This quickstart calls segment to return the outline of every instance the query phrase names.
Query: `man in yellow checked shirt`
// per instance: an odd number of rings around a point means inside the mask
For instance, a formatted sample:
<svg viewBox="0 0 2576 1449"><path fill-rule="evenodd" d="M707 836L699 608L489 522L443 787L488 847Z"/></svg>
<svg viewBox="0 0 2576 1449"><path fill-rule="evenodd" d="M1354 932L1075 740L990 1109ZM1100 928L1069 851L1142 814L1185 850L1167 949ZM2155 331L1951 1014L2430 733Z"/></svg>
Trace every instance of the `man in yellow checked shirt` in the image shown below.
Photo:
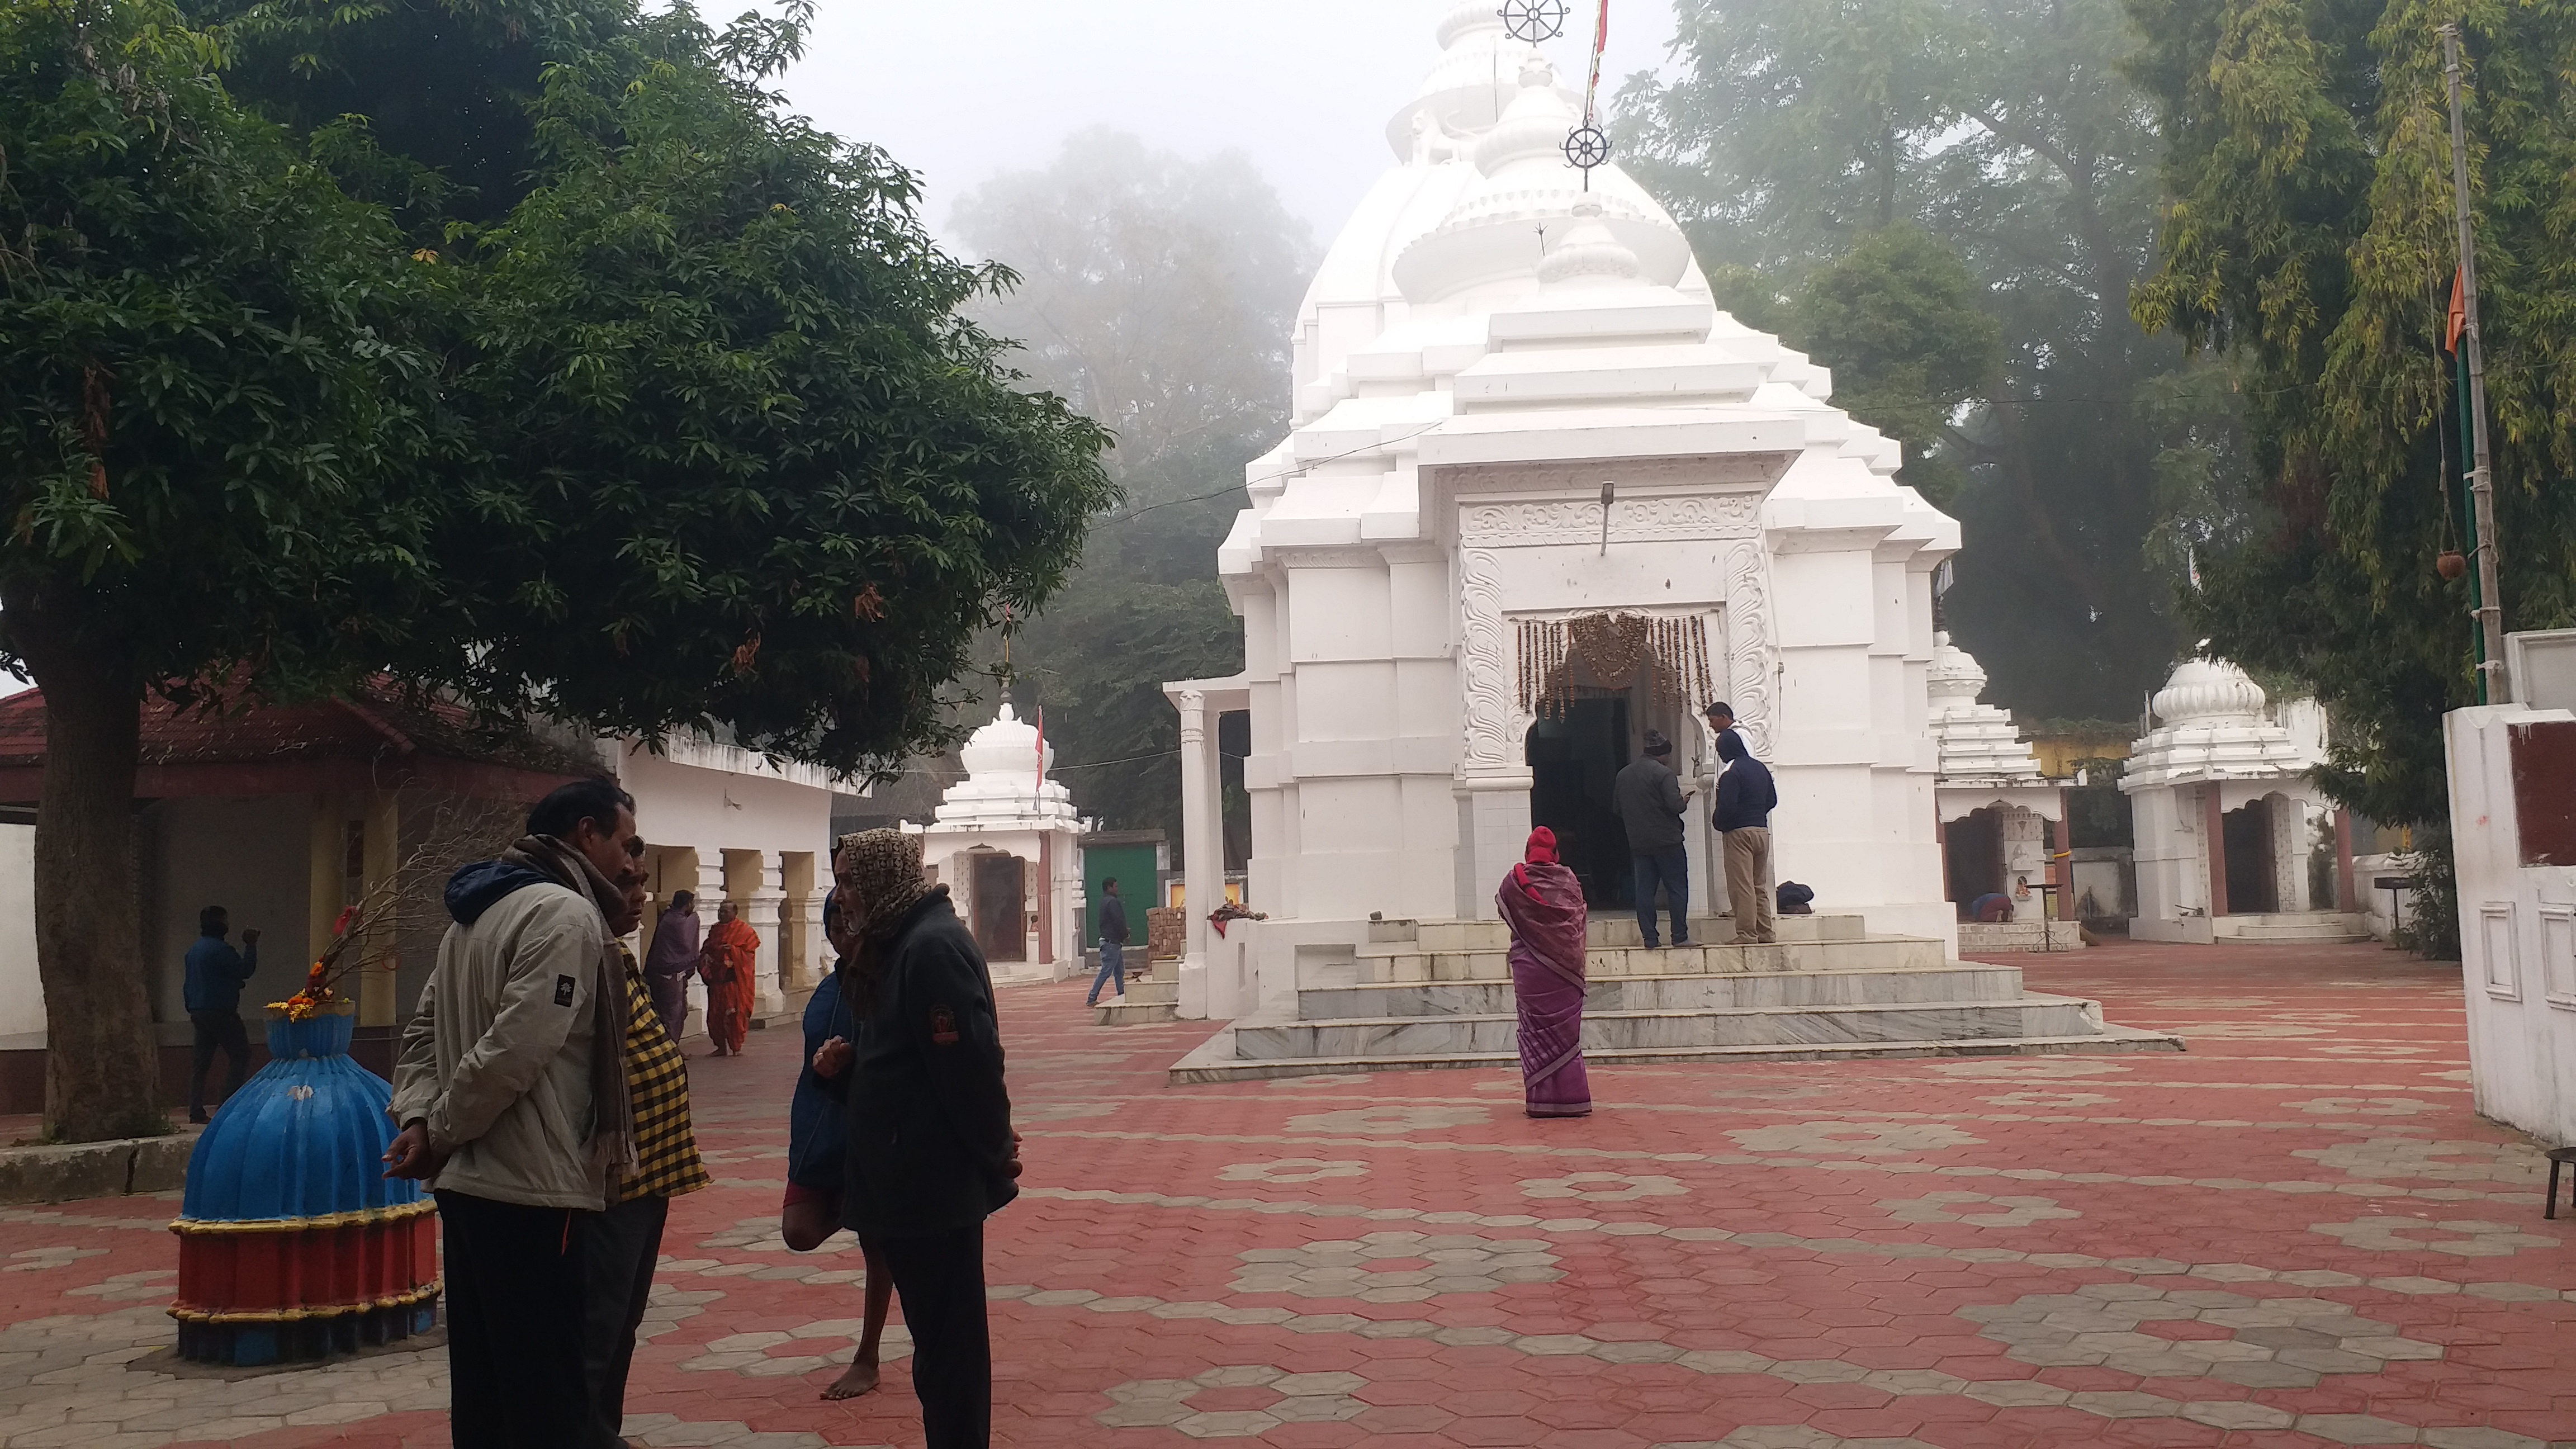
<svg viewBox="0 0 2576 1449"><path fill-rule="evenodd" d="M695 1143L684 1057L652 1005L649 986L636 956L621 943L628 996L626 1062L639 1169L612 1192L606 1210L584 1219L587 1322L583 1355L597 1427L590 1449L621 1449L625 1391L640 1324L647 1307L671 1199L712 1185ZM640 919L644 894L640 878L627 890L624 923L630 931Z"/></svg>

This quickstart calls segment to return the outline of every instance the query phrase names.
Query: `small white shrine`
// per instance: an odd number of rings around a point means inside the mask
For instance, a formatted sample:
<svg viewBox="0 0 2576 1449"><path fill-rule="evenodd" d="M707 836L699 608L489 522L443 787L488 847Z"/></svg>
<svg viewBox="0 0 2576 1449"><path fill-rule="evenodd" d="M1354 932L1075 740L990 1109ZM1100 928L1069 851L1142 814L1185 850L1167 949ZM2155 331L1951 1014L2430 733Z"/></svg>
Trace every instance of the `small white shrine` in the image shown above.
<svg viewBox="0 0 2576 1449"><path fill-rule="evenodd" d="M2310 699L2270 706L2263 688L2232 662L2200 658L2182 663L2152 700L2153 728L2136 745L2120 787L2132 801L2139 910L2131 934L2140 939L2165 941L2358 939L2365 934L2357 917L2340 914L2338 899L2353 901L2348 822L2320 792L2310 774L2326 757L2323 711Z"/></svg>
<svg viewBox="0 0 2576 1449"><path fill-rule="evenodd" d="M923 829L926 863L951 890L961 917L969 923L997 978L1057 978L1075 973L1081 962L1082 877L1079 841L1083 831L1067 787L1050 778L1054 755L1036 727L1020 719L1006 701L993 722L977 730L960 753L968 777L946 791L932 823Z"/></svg>
<svg viewBox="0 0 2576 1449"><path fill-rule="evenodd" d="M1194 907L1181 979L1183 1014L1231 1017L1294 992L1301 951L1317 961L1370 939L1373 921L1491 919L1494 892L1536 824L1554 827L1605 918L1622 910L1625 845L1607 808L1609 781L1653 728L1672 738L1689 788L1694 902L1704 915L1726 905L1708 811L1718 762L1699 710L1723 699L1778 780L1775 874L1814 888L1816 909L1956 949L1934 824L1935 747L1927 726L1934 570L1959 549L1959 525L1896 480L1901 446L1833 406L1829 371L1720 311L1681 228L1616 164L1578 171L1564 149L1584 116L1537 47L1510 38L1492 0L1444 5L1438 61L1388 125L1395 158L1324 260L1294 328L1293 432L1247 471L1250 499L1217 560L1247 640L1243 675L1166 686L1182 720L1187 899L1204 903L1221 893L1214 714L1251 714L1249 906L1269 916L1215 939Z"/></svg>
<svg viewBox="0 0 2576 1449"><path fill-rule="evenodd" d="M2052 826L2060 835L2055 847L2062 850L2066 810L2064 787L2046 776L2039 761L2007 711L1981 702L1988 677L1975 658L1939 633L1929 676L1930 728L1938 750L1937 806L1949 900L1966 916L1978 900L2000 894L2012 903L2011 923L2036 926L2046 918L2048 884L2065 878L2052 872ZM1977 951L2004 948L2005 939L1976 941ZM2008 936L1963 925L1970 935ZM2033 948L2050 944L2029 931Z"/></svg>

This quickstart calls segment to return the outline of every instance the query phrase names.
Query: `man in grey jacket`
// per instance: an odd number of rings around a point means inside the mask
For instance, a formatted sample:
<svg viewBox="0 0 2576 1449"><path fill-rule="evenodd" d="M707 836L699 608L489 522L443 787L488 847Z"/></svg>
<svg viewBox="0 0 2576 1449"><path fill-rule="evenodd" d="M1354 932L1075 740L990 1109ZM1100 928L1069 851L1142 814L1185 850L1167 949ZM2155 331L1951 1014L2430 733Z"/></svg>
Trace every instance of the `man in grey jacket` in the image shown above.
<svg viewBox="0 0 2576 1449"><path fill-rule="evenodd" d="M1636 911L1645 948L1659 948L1656 893L1659 883L1669 901L1674 947L1690 946L1688 862L1683 821L1688 802L1670 765L1672 742L1658 731L1648 730L1644 734L1643 754L1614 777L1613 806L1625 829L1633 862Z"/></svg>
<svg viewBox="0 0 2576 1449"><path fill-rule="evenodd" d="M498 859L464 867L446 888L451 925L404 1041L390 1111L402 1128L386 1158L389 1176L432 1180L444 1230L454 1449L565 1449L589 1438L592 1407L584 1365L585 1279L583 1216L601 1211L611 1188L637 1168L624 1052L629 1001L615 935L632 924L623 894L640 874L642 850L630 797L607 779L565 785L532 810L524 839Z"/></svg>

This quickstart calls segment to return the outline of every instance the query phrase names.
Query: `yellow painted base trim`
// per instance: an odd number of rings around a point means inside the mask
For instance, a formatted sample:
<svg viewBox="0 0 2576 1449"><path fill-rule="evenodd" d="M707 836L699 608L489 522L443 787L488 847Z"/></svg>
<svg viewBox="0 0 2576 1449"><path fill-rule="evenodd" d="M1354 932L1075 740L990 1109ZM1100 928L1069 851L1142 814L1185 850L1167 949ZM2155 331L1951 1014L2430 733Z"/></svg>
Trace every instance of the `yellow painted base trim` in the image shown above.
<svg viewBox="0 0 2576 1449"><path fill-rule="evenodd" d="M196 1220L181 1218L171 1222L170 1230L181 1235L208 1235L321 1231L394 1222L435 1213L435 1200L424 1198L418 1202L391 1208L366 1210L301 1219L235 1220Z"/></svg>
<svg viewBox="0 0 2576 1449"><path fill-rule="evenodd" d="M167 1311L175 1319L187 1322L211 1324L269 1324L317 1321L415 1305L440 1295L443 1290L443 1279L392 1297L351 1305L320 1305L295 1309L224 1312L174 1306Z"/></svg>

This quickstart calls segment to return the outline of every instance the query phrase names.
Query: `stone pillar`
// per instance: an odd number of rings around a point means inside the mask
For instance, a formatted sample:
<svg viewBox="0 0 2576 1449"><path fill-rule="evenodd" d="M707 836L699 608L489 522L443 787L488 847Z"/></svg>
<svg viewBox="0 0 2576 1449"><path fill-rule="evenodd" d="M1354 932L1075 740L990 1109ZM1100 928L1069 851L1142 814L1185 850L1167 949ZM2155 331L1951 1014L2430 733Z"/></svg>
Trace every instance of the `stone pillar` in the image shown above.
<svg viewBox="0 0 2576 1449"><path fill-rule="evenodd" d="M693 852L697 863L697 879L694 893L703 935L714 928L719 905L727 899L725 855L721 850L698 849ZM706 1029L707 997L704 982L692 974L687 985L690 1010L688 1030L703 1037Z"/></svg>
<svg viewBox="0 0 2576 1449"><path fill-rule="evenodd" d="M2208 913L2212 919L2228 915L2227 870L2224 830L2224 813L2221 785L2214 779L2201 785L2209 892Z"/></svg>
<svg viewBox="0 0 2576 1449"><path fill-rule="evenodd" d="M1465 898L1461 903L1462 919L1499 919L1496 894L1504 877L1525 858L1528 837L1532 833L1531 774L1525 769L1514 772L1472 775L1460 779L1455 786L1461 805L1460 859L1467 867L1459 886Z"/></svg>
<svg viewBox="0 0 2576 1449"><path fill-rule="evenodd" d="M1209 948L1212 929L1206 917L1223 902L1223 856L1220 779L1214 754L1217 736L1212 728L1203 691L1181 690L1173 699L1180 716L1186 949L1179 971L1179 1016L1194 1019L1207 1019L1215 1009L1209 978Z"/></svg>
<svg viewBox="0 0 2576 1449"><path fill-rule="evenodd" d="M740 902L742 917L760 937L754 1003L755 1017L768 1017L784 1013L786 1001L783 970L785 939L785 901L782 858L778 852L758 852L756 886Z"/></svg>
<svg viewBox="0 0 2576 1449"><path fill-rule="evenodd" d="M803 964L803 978L794 983L796 991L811 992L833 968L834 962L823 924L829 890L819 889L800 901L790 901L800 923L802 938L807 944L808 954Z"/></svg>
<svg viewBox="0 0 2576 1449"><path fill-rule="evenodd" d="M2074 888L2072 866L2072 845L2071 792L2060 789L2060 817L2050 825L2051 854L2048 864L2048 879L2057 886L2055 920L2072 919L2074 910Z"/></svg>
<svg viewBox="0 0 2576 1449"><path fill-rule="evenodd" d="M2357 890L2352 821L2348 808L2336 807L2334 811L2334 824L2337 852L2338 910L2346 912L2364 912L2366 908Z"/></svg>

